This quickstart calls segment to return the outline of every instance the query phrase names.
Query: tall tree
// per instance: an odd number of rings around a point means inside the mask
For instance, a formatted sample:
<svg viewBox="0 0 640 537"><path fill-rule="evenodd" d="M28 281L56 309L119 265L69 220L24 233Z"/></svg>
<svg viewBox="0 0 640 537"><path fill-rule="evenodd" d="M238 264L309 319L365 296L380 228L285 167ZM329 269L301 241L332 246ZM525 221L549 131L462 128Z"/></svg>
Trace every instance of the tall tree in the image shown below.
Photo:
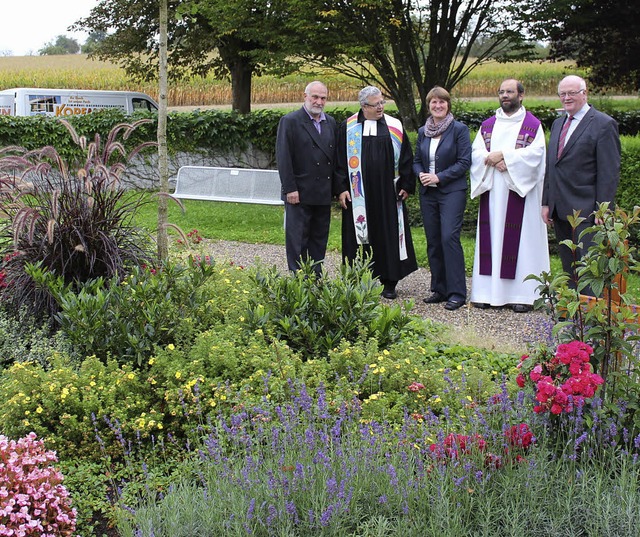
<svg viewBox="0 0 640 537"><path fill-rule="evenodd" d="M96 51L97 48L100 44L106 37L106 32L92 32L87 38L85 42L81 48L81 52L85 54L90 54Z"/></svg>
<svg viewBox="0 0 640 537"><path fill-rule="evenodd" d="M305 12L312 13L307 29L315 43L315 54L306 56L316 64L331 67L366 84L377 84L389 98L394 99L404 122L411 128L416 128L425 120L427 109L425 101L428 91L436 84L451 90L478 65L490 58L501 60L528 58L532 47L524 41L525 27L521 11L524 0L432 0L428 2L417 0L363 0L357 3L346 0L325 0L318 3L309 0ZM479 56L472 57L470 53L474 43L481 38L487 43ZM416 95L419 99L420 109L416 106Z"/></svg>
<svg viewBox="0 0 640 537"><path fill-rule="evenodd" d="M263 72L280 73L293 69L297 63L288 59L288 48L282 21L288 14L282 0L238 0L231 2L224 0L169 0L168 38L171 76L177 77L187 74L205 74L213 70L219 78L229 77L232 84L232 108L243 113L250 112L252 76ZM92 56L117 62L130 74L139 78L152 79L157 75L158 25L157 3L153 0L102 0L86 18L76 22L72 29L106 32L107 36L100 44Z"/></svg>
<svg viewBox="0 0 640 537"><path fill-rule="evenodd" d="M640 90L640 11L637 0L536 0L531 2L530 15L535 34L538 38L550 41L552 59L574 59L579 67L589 68L589 81L599 88L612 87L617 89L636 91Z"/></svg>
<svg viewBox="0 0 640 537"><path fill-rule="evenodd" d="M55 40L47 43L43 48L38 51L38 55L53 55L76 54L80 51L80 45L75 39L67 37L63 35L58 35Z"/></svg>

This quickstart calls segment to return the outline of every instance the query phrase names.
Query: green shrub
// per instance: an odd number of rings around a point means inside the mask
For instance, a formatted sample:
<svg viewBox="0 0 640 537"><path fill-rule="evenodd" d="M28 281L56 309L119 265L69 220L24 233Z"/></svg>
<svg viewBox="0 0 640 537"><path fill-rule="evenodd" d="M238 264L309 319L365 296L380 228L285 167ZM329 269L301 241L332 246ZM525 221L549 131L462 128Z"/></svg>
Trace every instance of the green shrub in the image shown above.
<svg viewBox="0 0 640 537"><path fill-rule="evenodd" d="M56 354L76 355L72 345L59 331L52 334L52 329L49 323L41 323L27 313L22 307L17 313L10 312L0 309L0 369L7 367L14 363L21 362L35 362L45 367L49 365L49 359Z"/></svg>
<svg viewBox="0 0 640 537"><path fill-rule="evenodd" d="M53 356L50 360L51 368L45 368L33 362L15 364L1 373L0 380L0 418L4 434L16 437L33 431L63 458L84 458L98 461L103 456L97 451L98 435L102 439L111 455L121 458L127 446L118 441L118 435L128 432L133 434L141 432L136 427L136 420L158 416L153 428L145 427L143 437L162 430L162 415L156 393L146 379L126 365L120 366L112 359L105 365L94 357L88 358L77 368L67 356ZM109 417L108 424L103 418Z"/></svg>
<svg viewBox="0 0 640 537"><path fill-rule="evenodd" d="M110 355L122 362L134 361L138 367L142 366L156 347L191 339L194 333L219 320L217 311L213 306L211 289L206 284L214 276L214 268L210 259L203 257L198 260L190 257L185 264L166 262L157 269L147 267L132 267L129 275L122 279L118 273L110 281L100 278L76 286L65 285L60 276L33 267L29 272L35 281L46 287L56 300L59 310L55 318L66 337L75 345L77 350L85 355L94 354L104 360Z"/></svg>
<svg viewBox="0 0 640 537"><path fill-rule="evenodd" d="M326 273L317 279L310 262L294 274L281 275L275 268L258 272L256 276L257 296L251 298L246 316L247 327L251 330L261 329L271 337L285 340L295 350L301 352L305 359L324 356L344 339L352 342L362 338L372 337L377 339L383 347L421 328L415 324L407 312L411 304L402 307L381 305L379 298L383 286L372 275L368 260L357 259L353 264L341 264L340 274L332 278Z"/></svg>

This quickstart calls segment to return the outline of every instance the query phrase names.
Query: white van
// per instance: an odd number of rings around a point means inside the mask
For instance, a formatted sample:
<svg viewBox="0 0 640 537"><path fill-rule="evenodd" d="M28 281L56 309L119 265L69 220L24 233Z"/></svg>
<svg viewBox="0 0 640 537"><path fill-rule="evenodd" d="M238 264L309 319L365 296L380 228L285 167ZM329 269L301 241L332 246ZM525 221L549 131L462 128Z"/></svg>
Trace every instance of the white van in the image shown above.
<svg viewBox="0 0 640 537"><path fill-rule="evenodd" d="M157 111L158 105L152 98L141 92L64 89L18 88L0 90L0 115L66 117L86 114L105 109L117 109L129 114L137 110Z"/></svg>

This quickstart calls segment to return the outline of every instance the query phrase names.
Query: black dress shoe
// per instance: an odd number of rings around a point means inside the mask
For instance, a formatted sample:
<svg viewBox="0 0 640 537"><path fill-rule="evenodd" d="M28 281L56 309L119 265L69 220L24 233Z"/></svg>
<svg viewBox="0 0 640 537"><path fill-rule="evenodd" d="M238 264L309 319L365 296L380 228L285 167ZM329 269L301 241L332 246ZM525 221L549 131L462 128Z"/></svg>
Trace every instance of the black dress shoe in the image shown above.
<svg viewBox="0 0 640 537"><path fill-rule="evenodd" d="M456 310L465 305L465 301L463 300L448 300L445 305L444 308L451 311Z"/></svg>
<svg viewBox="0 0 640 537"><path fill-rule="evenodd" d="M382 291L381 296L384 298L389 299L393 299L397 298L397 292L393 289L386 289Z"/></svg>
<svg viewBox="0 0 640 537"><path fill-rule="evenodd" d="M480 309L488 309L490 308L490 304L486 303L472 303L473 307Z"/></svg>
<svg viewBox="0 0 640 537"><path fill-rule="evenodd" d="M443 302L447 301L446 300L446 298L442 295L438 293L434 292L430 296L423 299L423 301L427 304L433 304Z"/></svg>
<svg viewBox="0 0 640 537"><path fill-rule="evenodd" d="M514 304L511 306L513 311L517 313L525 313L530 311L533 309L532 306L524 304Z"/></svg>

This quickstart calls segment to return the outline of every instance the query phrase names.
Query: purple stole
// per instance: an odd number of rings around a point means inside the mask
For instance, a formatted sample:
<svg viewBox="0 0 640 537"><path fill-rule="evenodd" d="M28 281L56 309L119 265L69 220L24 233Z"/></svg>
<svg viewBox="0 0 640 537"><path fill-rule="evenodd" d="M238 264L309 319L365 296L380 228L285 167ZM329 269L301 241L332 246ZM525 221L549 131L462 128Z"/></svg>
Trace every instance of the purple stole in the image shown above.
<svg viewBox="0 0 640 537"><path fill-rule="evenodd" d="M505 279L515 279L516 270L525 204L525 198L510 189L508 200L504 230L500 278ZM490 191L486 191L480 196L479 207L479 275L492 275L492 262L489 201ZM516 149L528 147L534 140L541 122L530 112L526 112L515 145ZM482 122L481 132L487 151L490 151L491 138L496 119L495 115Z"/></svg>

